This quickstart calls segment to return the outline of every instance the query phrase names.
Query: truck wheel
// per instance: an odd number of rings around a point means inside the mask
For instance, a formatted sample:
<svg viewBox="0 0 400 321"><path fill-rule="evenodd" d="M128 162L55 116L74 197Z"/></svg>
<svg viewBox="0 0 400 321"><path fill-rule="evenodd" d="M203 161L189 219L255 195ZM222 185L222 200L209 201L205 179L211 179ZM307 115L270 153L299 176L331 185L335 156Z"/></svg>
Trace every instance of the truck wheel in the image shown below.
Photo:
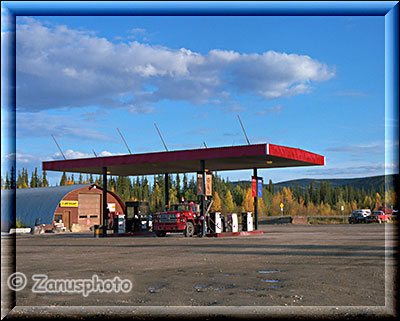
<svg viewBox="0 0 400 321"><path fill-rule="evenodd" d="M166 232L156 232L156 236L159 237L165 237L166 236Z"/></svg>
<svg viewBox="0 0 400 321"><path fill-rule="evenodd" d="M194 231L194 226L192 222L187 222L185 231L184 233L185 237L191 237L194 235L195 229Z"/></svg>

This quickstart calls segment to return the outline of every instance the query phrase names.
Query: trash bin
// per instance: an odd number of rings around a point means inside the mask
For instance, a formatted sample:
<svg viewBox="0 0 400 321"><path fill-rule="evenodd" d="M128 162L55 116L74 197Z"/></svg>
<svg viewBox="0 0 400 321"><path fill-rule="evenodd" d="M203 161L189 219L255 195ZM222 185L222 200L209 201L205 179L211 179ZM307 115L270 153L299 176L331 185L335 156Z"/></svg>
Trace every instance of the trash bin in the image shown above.
<svg viewBox="0 0 400 321"><path fill-rule="evenodd" d="M101 225L94 225L93 227L94 233L94 237L97 238L102 237L103 229Z"/></svg>
<svg viewBox="0 0 400 321"><path fill-rule="evenodd" d="M242 213L242 231L253 231L253 216L252 212L246 212Z"/></svg>
<svg viewBox="0 0 400 321"><path fill-rule="evenodd" d="M236 213L228 213L227 216L228 224L227 222L228 231L231 232L238 232L238 218Z"/></svg>

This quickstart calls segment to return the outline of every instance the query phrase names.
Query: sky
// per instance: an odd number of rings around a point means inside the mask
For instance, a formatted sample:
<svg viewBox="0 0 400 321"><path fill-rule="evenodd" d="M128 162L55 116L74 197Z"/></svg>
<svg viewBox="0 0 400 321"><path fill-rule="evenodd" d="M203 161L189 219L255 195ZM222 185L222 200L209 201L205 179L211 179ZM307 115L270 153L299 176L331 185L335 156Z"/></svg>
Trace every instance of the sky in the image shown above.
<svg viewBox="0 0 400 321"><path fill-rule="evenodd" d="M267 182L270 178L274 182L304 178L353 178L398 173L398 165L385 159L385 126L398 127L398 119L385 119L385 30L384 17L139 17L64 16L28 17L18 16L16 22L16 152L17 168L41 169L41 161L63 159L51 135L55 136L67 159L93 156L93 150L100 156L127 154L127 150L116 128L120 129L133 153L164 151L164 147L154 126L158 126L169 150L204 148L203 141L209 148L247 144L236 115L241 118L251 143L269 143L299 148L325 156L326 166L277 169L260 169L258 173ZM232 181L249 179L253 170L218 172ZM48 172L50 183L54 185L59 182L61 174ZM10 125L2 118L2 128ZM391 145L398 149L398 140ZM2 38L8 31L2 29Z"/></svg>

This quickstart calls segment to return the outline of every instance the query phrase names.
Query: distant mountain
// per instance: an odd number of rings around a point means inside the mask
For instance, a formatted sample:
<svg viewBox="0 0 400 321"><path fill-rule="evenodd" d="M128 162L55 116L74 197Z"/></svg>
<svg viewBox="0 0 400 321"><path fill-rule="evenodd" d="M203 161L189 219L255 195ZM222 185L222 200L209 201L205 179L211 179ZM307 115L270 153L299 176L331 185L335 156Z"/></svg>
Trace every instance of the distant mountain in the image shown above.
<svg viewBox="0 0 400 321"><path fill-rule="evenodd" d="M308 187L312 181L314 186L318 185L322 182L329 182L330 186L335 187L345 187L346 185L351 186L355 189L360 189L364 188L365 191L371 190L379 191L380 186L385 183L385 174L380 176L366 177L362 178L340 179L300 179L274 183L274 186L276 190L280 187L296 187L296 184L298 184L299 188L303 190ZM386 175L386 181L387 187L392 188L394 185L394 179L395 175ZM250 181L242 181L238 182L233 182L234 187L239 183L245 183L250 184ZM264 182L264 186L268 184L268 182Z"/></svg>

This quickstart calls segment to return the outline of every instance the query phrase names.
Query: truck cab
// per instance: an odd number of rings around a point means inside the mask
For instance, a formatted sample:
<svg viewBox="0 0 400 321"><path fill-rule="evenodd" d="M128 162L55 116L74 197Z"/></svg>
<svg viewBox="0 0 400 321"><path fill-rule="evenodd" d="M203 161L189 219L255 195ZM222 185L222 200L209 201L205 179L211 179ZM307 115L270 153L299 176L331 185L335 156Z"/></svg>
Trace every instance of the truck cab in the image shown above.
<svg viewBox="0 0 400 321"><path fill-rule="evenodd" d="M168 210L169 211L162 212L153 216L153 230L156 234L156 235L161 237L165 236L167 232L179 233L183 233L187 237L191 237L199 233L201 229L201 225L200 212L199 205L193 202L186 203L172 204Z"/></svg>

